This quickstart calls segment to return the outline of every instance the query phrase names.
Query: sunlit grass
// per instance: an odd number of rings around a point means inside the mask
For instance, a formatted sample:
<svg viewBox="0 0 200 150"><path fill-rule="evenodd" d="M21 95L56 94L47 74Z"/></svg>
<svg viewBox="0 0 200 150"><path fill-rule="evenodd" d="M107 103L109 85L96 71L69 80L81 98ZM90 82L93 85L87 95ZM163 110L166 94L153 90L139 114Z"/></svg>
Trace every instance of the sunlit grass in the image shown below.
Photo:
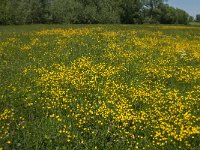
<svg viewBox="0 0 200 150"><path fill-rule="evenodd" d="M154 26L146 25L142 26L120 25L78 25L74 26L48 25L36 25L32 26L16 26L0 27L0 149L57 149L61 150L68 149L171 149L198 149L200 145L200 48L200 28L192 26Z"/></svg>

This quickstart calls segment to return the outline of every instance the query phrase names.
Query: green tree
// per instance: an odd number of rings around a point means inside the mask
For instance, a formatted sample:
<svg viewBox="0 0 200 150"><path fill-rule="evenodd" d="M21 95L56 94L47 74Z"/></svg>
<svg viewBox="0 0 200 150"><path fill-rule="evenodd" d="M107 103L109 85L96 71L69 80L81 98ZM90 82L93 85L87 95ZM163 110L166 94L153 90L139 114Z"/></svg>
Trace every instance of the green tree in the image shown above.
<svg viewBox="0 0 200 150"><path fill-rule="evenodd" d="M167 0L143 0L143 5L144 9L143 11L145 15L144 16L145 19L144 20L145 23L160 23L161 15L161 13L160 6L164 4L163 3Z"/></svg>
<svg viewBox="0 0 200 150"><path fill-rule="evenodd" d="M74 0L53 0L50 7L50 13L52 16L54 24L55 23L73 23L77 22L77 20L78 10L82 8L81 7L80 3Z"/></svg>
<svg viewBox="0 0 200 150"><path fill-rule="evenodd" d="M42 4L40 0L30 0L31 9L31 13L30 16L31 14L31 19L30 23L42 23L43 22L42 19L43 13L43 9Z"/></svg>
<svg viewBox="0 0 200 150"><path fill-rule="evenodd" d="M119 0L100 0L102 1L98 1L96 2L97 10L97 19L99 23L120 23L120 15L122 11L120 7L121 1Z"/></svg>
<svg viewBox="0 0 200 150"><path fill-rule="evenodd" d="M85 24L97 23L97 10L96 1L88 0L79 0L80 6L81 6L77 13L77 23L87 23Z"/></svg>
<svg viewBox="0 0 200 150"><path fill-rule="evenodd" d="M194 21L194 17L193 16L189 16L189 22L193 22Z"/></svg>
<svg viewBox="0 0 200 150"><path fill-rule="evenodd" d="M164 3L167 0L1 0L0 7L0 24L18 24L41 23L81 23L86 24L103 23L124 23L128 24L145 23L164 23L168 24L172 23L187 24L189 21L189 15L184 11L180 9L176 9ZM197 20L200 20L199 18L197 15Z"/></svg>
<svg viewBox="0 0 200 150"><path fill-rule="evenodd" d="M135 23L141 23L142 21L141 8L142 10L142 4L140 0L123 0L122 6L120 7L122 7L121 22L122 23L132 24Z"/></svg>
<svg viewBox="0 0 200 150"><path fill-rule="evenodd" d="M165 24L172 24L176 23L177 18L176 17L176 9L172 7L168 6L170 5L164 4L160 6L161 12L161 14L160 23Z"/></svg>
<svg viewBox="0 0 200 150"><path fill-rule="evenodd" d="M15 24L23 24L30 23L31 19L31 6L29 1L25 0L17 0L19 1L12 0L12 7L11 5L12 11L10 12L12 15L12 22Z"/></svg>
<svg viewBox="0 0 200 150"><path fill-rule="evenodd" d="M120 1L118 0L100 0L102 1L96 0L79 0L80 4L81 2L82 9L79 10L78 21L78 23L120 23L120 16L121 10L119 6L120 6Z"/></svg>
<svg viewBox="0 0 200 150"><path fill-rule="evenodd" d="M196 17L196 21L200 22L200 14L197 14Z"/></svg>
<svg viewBox="0 0 200 150"><path fill-rule="evenodd" d="M177 8L176 11L176 15L177 19L176 23L181 24L188 24L189 22L189 14L183 10Z"/></svg>
<svg viewBox="0 0 200 150"><path fill-rule="evenodd" d="M0 24L11 24L12 23L11 21L12 13L11 15L12 9L11 7L12 5L11 1L7 0L1 0L0 7L0 15L1 13L0 18Z"/></svg>

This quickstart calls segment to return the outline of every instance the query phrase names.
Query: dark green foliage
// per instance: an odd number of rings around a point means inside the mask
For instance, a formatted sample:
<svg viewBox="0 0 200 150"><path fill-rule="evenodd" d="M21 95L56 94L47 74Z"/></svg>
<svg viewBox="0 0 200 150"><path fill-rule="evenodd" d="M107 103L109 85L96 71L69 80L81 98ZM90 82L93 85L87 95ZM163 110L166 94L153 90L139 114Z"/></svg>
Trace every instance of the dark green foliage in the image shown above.
<svg viewBox="0 0 200 150"><path fill-rule="evenodd" d="M124 0L122 4L122 11L123 9L121 16L121 22L124 23L130 24L137 23L141 23L142 21L142 13L141 8L142 10L142 4L140 0Z"/></svg>
<svg viewBox="0 0 200 150"><path fill-rule="evenodd" d="M50 13L52 16L52 22L55 23L75 23L77 20L78 12L82 7L80 3L76 1L72 0L52 0L50 6Z"/></svg>
<svg viewBox="0 0 200 150"><path fill-rule="evenodd" d="M78 16L77 23L114 23L120 23L120 14L121 10L119 6L121 6L120 5L119 1L109 0L100 0L102 1L96 0L79 0L79 4L80 3L82 7L79 11Z"/></svg>
<svg viewBox="0 0 200 150"><path fill-rule="evenodd" d="M162 12L161 16L160 20L161 18L161 23L168 24L172 23L176 23L176 12L174 8L172 7L170 7L166 5L162 5L161 8Z"/></svg>
<svg viewBox="0 0 200 150"><path fill-rule="evenodd" d="M44 23L48 23L83 24L107 24L112 23L135 24L151 23L174 24L187 24L191 19L189 15L185 11L171 7L164 3L167 0L17 0L1 0L0 7L0 24L21 24ZM197 16L197 20L200 20L200 17Z"/></svg>
<svg viewBox="0 0 200 150"><path fill-rule="evenodd" d="M160 12L160 23L165 24L188 24L189 20L190 20L190 16L184 11L180 9L176 9L165 4L165 5L163 4L159 6Z"/></svg>
<svg viewBox="0 0 200 150"><path fill-rule="evenodd" d="M196 21L200 22L200 14L197 14L196 17Z"/></svg>
<svg viewBox="0 0 200 150"><path fill-rule="evenodd" d="M0 15L1 13L0 18L0 24L9 24L11 21L11 15L12 17L11 10L11 3L9 1L5 0L1 0L0 7Z"/></svg>
<svg viewBox="0 0 200 150"><path fill-rule="evenodd" d="M192 16L189 17L189 22L193 22L194 21L194 17Z"/></svg>

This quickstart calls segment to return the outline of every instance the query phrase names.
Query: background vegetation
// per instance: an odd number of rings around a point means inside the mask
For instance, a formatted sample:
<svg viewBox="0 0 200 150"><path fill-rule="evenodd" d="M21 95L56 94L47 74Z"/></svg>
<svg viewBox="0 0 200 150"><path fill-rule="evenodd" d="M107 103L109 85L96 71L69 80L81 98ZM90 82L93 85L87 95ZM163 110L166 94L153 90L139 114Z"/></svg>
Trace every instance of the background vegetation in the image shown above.
<svg viewBox="0 0 200 150"><path fill-rule="evenodd" d="M164 3L164 0L17 0L1 0L0 7L0 24L21 24L44 23L67 23L74 24L72 23L81 24L94 24L101 23L99 24L110 23L136 24L149 23L175 24L187 24L192 19L184 10L174 8Z"/></svg>
<svg viewBox="0 0 200 150"><path fill-rule="evenodd" d="M196 21L199 22L200 22L200 14L197 14L196 17Z"/></svg>

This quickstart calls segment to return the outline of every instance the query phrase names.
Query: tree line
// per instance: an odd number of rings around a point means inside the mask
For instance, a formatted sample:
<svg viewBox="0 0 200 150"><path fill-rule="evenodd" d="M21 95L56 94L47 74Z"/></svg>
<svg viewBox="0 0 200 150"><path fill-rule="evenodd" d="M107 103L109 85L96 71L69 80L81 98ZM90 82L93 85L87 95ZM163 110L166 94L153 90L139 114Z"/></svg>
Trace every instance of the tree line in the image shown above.
<svg viewBox="0 0 200 150"><path fill-rule="evenodd" d="M192 19L186 11L176 8L172 7L165 3L165 0L1 0L0 7L0 24L22 24L45 23L56 23L79 24L100 24L111 23L134 24L155 23L168 24L186 24Z"/></svg>
<svg viewBox="0 0 200 150"><path fill-rule="evenodd" d="M196 21L199 22L200 22L200 14L197 14L196 17Z"/></svg>

